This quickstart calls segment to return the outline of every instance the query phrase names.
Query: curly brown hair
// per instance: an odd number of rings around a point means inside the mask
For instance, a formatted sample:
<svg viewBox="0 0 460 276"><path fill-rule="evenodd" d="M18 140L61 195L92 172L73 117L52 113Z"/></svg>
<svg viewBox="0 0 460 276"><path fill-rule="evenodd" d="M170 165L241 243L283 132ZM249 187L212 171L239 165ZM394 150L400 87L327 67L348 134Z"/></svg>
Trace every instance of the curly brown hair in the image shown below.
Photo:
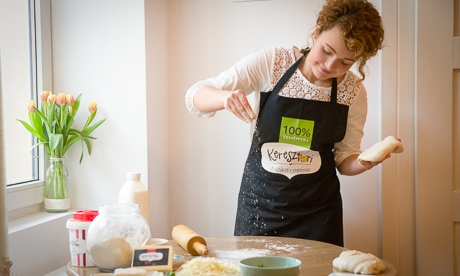
<svg viewBox="0 0 460 276"><path fill-rule="evenodd" d="M340 27L347 49L355 54L355 59L358 63L358 70L364 81L365 77L364 68L368 59L376 55L378 50L382 49L382 45L384 38L384 32L383 23L380 15L372 3L365 0L327 0L318 14L315 32L312 34L313 38L330 29L336 26Z"/></svg>

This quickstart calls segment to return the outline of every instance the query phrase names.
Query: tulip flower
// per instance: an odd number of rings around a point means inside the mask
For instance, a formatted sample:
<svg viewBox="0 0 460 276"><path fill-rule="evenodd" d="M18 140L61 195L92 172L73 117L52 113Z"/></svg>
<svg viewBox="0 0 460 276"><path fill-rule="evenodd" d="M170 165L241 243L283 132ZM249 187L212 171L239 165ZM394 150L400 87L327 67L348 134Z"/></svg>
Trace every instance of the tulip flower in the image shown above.
<svg viewBox="0 0 460 276"><path fill-rule="evenodd" d="M35 112L36 106L36 104L34 100L31 100L30 102L29 100L28 107L27 106L29 113L31 113Z"/></svg>
<svg viewBox="0 0 460 276"><path fill-rule="evenodd" d="M48 99L47 97L47 102L50 103L55 103L57 99L57 96L54 94L49 94Z"/></svg>
<svg viewBox="0 0 460 276"><path fill-rule="evenodd" d="M97 111L97 103L95 102L90 102L88 106L88 109L90 113L93 113Z"/></svg>
<svg viewBox="0 0 460 276"><path fill-rule="evenodd" d="M74 95L72 94L67 94L66 98L67 102L67 103L69 106L73 106L75 102Z"/></svg>
<svg viewBox="0 0 460 276"><path fill-rule="evenodd" d="M48 98L48 96L52 93L49 91L43 91L41 94L41 100L42 102L46 102Z"/></svg>
<svg viewBox="0 0 460 276"><path fill-rule="evenodd" d="M64 93L60 93L60 95L59 93L56 99L56 103L61 106L64 106L66 103L66 95Z"/></svg>

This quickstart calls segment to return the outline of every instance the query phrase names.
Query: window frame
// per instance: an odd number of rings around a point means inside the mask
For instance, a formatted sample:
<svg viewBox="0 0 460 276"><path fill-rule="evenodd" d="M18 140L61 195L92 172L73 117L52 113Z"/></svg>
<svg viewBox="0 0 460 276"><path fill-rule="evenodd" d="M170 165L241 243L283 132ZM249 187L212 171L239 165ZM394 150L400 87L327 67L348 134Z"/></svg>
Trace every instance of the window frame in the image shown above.
<svg viewBox="0 0 460 276"><path fill-rule="evenodd" d="M32 74L33 82L34 95L38 95L37 91L52 90L52 69L51 24L51 13L50 0L29 0L30 31L32 32L31 39L32 50L31 53L32 67L34 71ZM44 156L44 149L40 147L39 152L41 156L38 161L38 180L24 183L7 186L7 207L9 220L24 216L29 214L36 213L43 211L44 178L45 170L48 162Z"/></svg>

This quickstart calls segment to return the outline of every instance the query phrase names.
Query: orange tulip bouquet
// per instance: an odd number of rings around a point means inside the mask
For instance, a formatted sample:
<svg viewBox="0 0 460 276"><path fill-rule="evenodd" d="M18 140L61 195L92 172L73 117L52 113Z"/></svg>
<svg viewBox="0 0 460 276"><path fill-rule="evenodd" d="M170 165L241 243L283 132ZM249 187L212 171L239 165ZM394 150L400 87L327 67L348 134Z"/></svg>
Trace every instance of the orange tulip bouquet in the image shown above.
<svg viewBox="0 0 460 276"><path fill-rule="evenodd" d="M92 124L97 112L97 104L91 101L88 107L89 115L85 124L81 130L73 128L75 117L80 105L81 94L76 98L71 94L67 94L61 93L56 95L49 91L43 91L41 94L41 107L38 109L34 100L29 101L28 107L29 123L19 119L26 129L38 139L38 143L33 145L32 150L36 147L43 145L50 160L50 164L46 173L45 180L45 209L50 212L59 212L68 211L70 204L66 180L67 175L67 171L64 165L64 155L71 146L77 142L81 143L82 151L80 157L80 163L82 162L85 146L89 155L91 154L91 147L90 140L95 138L89 135L105 121L105 119L100 120ZM61 200L68 201L64 203Z"/></svg>

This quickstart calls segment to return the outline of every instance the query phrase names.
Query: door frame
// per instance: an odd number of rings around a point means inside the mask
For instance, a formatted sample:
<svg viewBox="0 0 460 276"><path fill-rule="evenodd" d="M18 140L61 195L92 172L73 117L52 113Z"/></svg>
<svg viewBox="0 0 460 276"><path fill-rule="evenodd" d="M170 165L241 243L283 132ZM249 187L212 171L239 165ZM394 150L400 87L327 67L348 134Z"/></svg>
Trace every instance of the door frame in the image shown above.
<svg viewBox="0 0 460 276"><path fill-rule="evenodd" d="M404 153L396 155L382 165L382 197L381 201L382 257L395 265L401 275L453 275L453 263L452 188L453 183L452 96L452 45L454 0L413 0L407 1L387 0L382 2L382 14L387 33L387 46L382 52L382 130L382 136L395 134L402 139L405 149Z"/></svg>

